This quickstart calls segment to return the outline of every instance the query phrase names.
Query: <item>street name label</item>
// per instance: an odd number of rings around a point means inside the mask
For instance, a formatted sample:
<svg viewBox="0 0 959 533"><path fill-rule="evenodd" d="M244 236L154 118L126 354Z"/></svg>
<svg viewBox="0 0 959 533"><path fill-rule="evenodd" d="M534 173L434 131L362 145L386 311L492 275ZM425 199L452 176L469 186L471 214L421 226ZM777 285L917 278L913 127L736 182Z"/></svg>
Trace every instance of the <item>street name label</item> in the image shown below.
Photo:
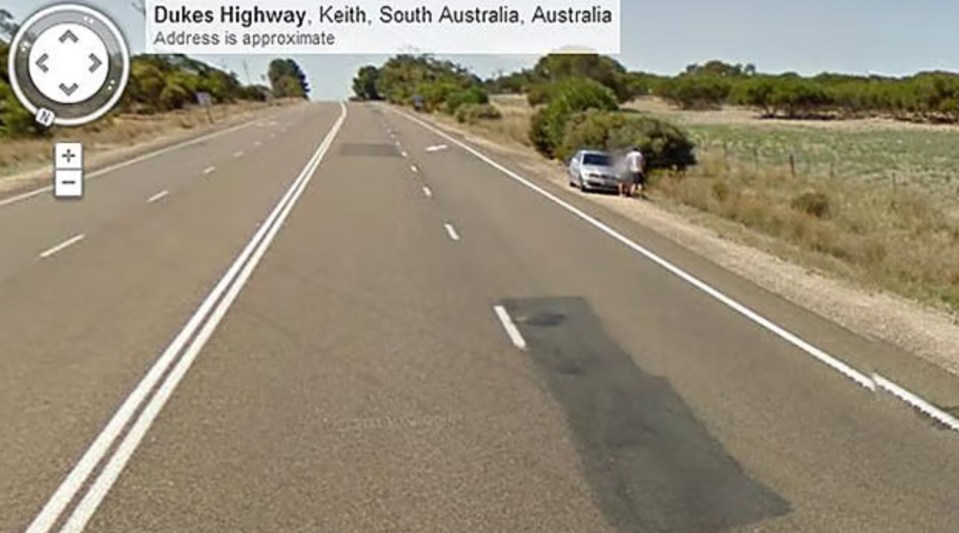
<svg viewBox="0 0 959 533"><path fill-rule="evenodd" d="M409 53L458 54L531 54L592 52L606 54L620 53L621 37L620 0L511 0L397 0L389 2L363 0L349 3L324 3L306 0L148 0L146 4L145 50L149 53L215 54L387 54Z"/></svg>

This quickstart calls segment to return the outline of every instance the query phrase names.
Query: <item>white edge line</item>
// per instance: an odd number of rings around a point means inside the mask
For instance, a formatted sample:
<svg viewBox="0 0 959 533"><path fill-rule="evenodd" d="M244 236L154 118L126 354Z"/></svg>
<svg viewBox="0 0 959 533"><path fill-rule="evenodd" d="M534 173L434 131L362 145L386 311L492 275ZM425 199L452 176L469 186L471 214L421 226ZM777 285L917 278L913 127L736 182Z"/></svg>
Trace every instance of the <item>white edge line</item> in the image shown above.
<svg viewBox="0 0 959 533"><path fill-rule="evenodd" d="M79 234L70 238L51 248L40 253L39 256L42 259L46 259L67 248L85 239L86 235L84 234Z"/></svg>
<svg viewBox="0 0 959 533"><path fill-rule="evenodd" d="M607 225L527 179L508 169L480 152L433 126L402 111L388 108L455 144L510 177L552 201L626 246L750 320L845 376L864 388L874 392L879 388L885 390L916 409L953 430L959 432L959 419L939 408L927 400L876 373L868 375L811 344L659 256L629 239Z"/></svg>
<svg viewBox="0 0 959 533"><path fill-rule="evenodd" d="M425 196L428 198L432 197L433 194L430 188L426 186L425 185L422 189Z"/></svg>
<svg viewBox="0 0 959 533"><path fill-rule="evenodd" d="M199 143L246 128L258 123L265 119L255 119L250 122L195 138L145 154L125 161L120 162L86 174L84 178L88 180L126 167ZM52 190L52 186L47 186L1 200L0 207L19 202Z"/></svg>
<svg viewBox="0 0 959 533"><path fill-rule="evenodd" d="M291 190L293 194L285 204L279 205L282 209L278 216L269 228L250 260L246 263L227 293L156 394L149 402L87 493L74 510L62 529L60 533L81 533L122 471L144 436L198 355L212 335L260 261L291 211L311 180L346 118L347 108L341 102L342 114Z"/></svg>
<svg viewBox="0 0 959 533"><path fill-rule="evenodd" d="M53 527L66 507L86 482L88 478L146 397L173 362L186 343L207 317L214 305L229 287L282 210L282 206L295 192L292 186L259 228L257 232L191 318L132 392L124 401L107 424L64 480L28 528L27 533L46 533ZM345 119L346 108L341 104L343 109L339 124Z"/></svg>
<svg viewBox="0 0 959 533"><path fill-rule="evenodd" d="M153 203L169 195L169 191L168 190L164 190L154 195L147 200L147 203Z"/></svg>
<svg viewBox="0 0 959 533"><path fill-rule="evenodd" d="M455 228L449 223L445 223L444 226L450 238L454 241L459 241L460 237Z"/></svg>
<svg viewBox="0 0 959 533"><path fill-rule="evenodd" d="M494 311L511 341L519 350L527 350L527 344L521 333L514 323L506 310L503 306L498 305L494 307Z"/></svg>
<svg viewBox="0 0 959 533"><path fill-rule="evenodd" d="M953 431L959 432L959 420L955 417L912 392L889 380L878 374L874 373L872 377L879 388L888 392L928 416L936 420Z"/></svg>
<svg viewBox="0 0 959 533"><path fill-rule="evenodd" d="M644 247L634 242L609 226L536 184L503 166L482 153L435 127L402 111L389 107L388 108L451 142L530 189L538 193L619 242L715 299L743 316L852 380L861 386L871 391L876 391L876 384L871 377L855 369L843 361L827 353L766 318Z"/></svg>
<svg viewBox="0 0 959 533"><path fill-rule="evenodd" d="M211 167L207 167L203 172L204 175L208 175L212 173L216 170L216 167L214 166L209 166Z"/></svg>

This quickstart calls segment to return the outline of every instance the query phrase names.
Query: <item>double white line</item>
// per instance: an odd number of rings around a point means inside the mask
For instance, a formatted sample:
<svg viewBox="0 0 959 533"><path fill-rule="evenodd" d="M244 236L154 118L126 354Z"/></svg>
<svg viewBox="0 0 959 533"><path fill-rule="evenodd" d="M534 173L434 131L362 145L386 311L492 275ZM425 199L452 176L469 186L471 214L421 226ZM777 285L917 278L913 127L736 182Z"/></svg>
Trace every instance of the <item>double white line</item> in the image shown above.
<svg viewBox="0 0 959 533"><path fill-rule="evenodd" d="M348 109L341 103L341 115L299 175L247 245L187 323L120 407L28 528L27 533L47 533L56 525L71 502L82 496L65 521L61 532L78 532L82 531L120 474L149 428L220 322L260 261L295 204L302 194L346 119ZM91 474L102 464L99 474L91 481ZM85 494L80 493L87 487Z"/></svg>

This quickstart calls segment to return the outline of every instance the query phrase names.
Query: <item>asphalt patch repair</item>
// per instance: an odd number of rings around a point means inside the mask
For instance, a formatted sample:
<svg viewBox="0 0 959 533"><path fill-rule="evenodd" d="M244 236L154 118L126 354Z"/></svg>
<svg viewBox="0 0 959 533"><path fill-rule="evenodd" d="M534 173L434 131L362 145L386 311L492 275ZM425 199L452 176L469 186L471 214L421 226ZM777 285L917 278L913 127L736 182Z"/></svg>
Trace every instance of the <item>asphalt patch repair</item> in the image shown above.
<svg viewBox="0 0 959 533"><path fill-rule="evenodd" d="M348 157L400 157L400 152L397 147L392 144L368 143L343 143L339 151L341 155Z"/></svg>
<svg viewBox="0 0 959 533"><path fill-rule="evenodd" d="M749 478L738 464L711 435L665 379L648 374L636 365L632 357L605 333L599 319L582 297L509 300L502 302L526 340L532 361L555 401L563 408L587 477L602 510L610 524L622 532L708 532L743 526L788 513L789 503L763 484Z"/></svg>

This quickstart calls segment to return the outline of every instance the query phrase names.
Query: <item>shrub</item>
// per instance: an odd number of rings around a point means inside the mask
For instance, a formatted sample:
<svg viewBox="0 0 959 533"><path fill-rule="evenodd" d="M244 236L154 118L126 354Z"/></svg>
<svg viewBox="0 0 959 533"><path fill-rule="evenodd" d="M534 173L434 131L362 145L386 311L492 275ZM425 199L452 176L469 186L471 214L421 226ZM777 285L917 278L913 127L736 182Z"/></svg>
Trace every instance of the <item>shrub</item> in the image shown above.
<svg viewBox="0 0 959 533"><path fill-rule="evenodd" d="M459 107L456 112L455 116L457 121L461 123L475 124L481 120L497 120L503 117L501 113L495 106L487 103L483 104L469 103Z"/></svg>
<svg viewBox="0 0 959 533"><path fill-rule="evenodd" d="M550 131L551 125L556 119L551 115L555 114L555 109L552 111L546 107L535 112L530 120L529 133L529 139L535 149L542 154L551 157L556 144L555 138L555 134Z"/></svg>
<svg viewBox="0 0 959 533"><path fill-rule="evenodd" d="M461 106L470 104L481 105L489 103L489 96L482 88L476 87L450 92L446 97L445 102L445 110L448 114L455 115Z"/></svg>
<svg viewBox="0 0 959 533"><path fill-rule="evenodd" d="M828 196L824 193L820 192L806 192L794 198L790 204L793 209L815 217L821 219L830 217L830 204Z"/></svg>
<svg viewBox="0 0 959 533"><path fill-rule="evenodd" d="M660 95L672 103L685 109L707 109L720 107L730 95L732 87L729 81L718 76L710 75L681 75L662 84L659 91Z"/></svg>
<svg viewBox="0 0 959 533"><path fill-rule="evenodd" d="M169 83L162 90L159 97L161 107L165 110L170 110L181 109L190 99L190 93L183 87L174 83Z"/></svg>
<svg viewBox="0 0 959 533"><path fill-rule="evenodd" d="M569 121L563 135L563 140L556 152L557 157L564 158L583 148L601 149L613 152L621 151L637 145L645 155L648 169L671 169L681 171L696 163L694 152L695 146L684 130L668 122L646 115L593 110L576 114Z"/></svg>
<svg viewBox="0 0 959 533"><path fill-rule="evenodd" d="M769 96L769 103L773 108L784 110L787 117L793 118L807 116L813 113L817 109L823 108L829 104L829 96L824 89L813 81L800 79L785 78L775 85Z"/></svg>
<svg viewBox="0 0 959 533"><path fill-rule="evenodd" d="M535 113L530 124L530 139L537 150L549 157L555 157L564 139L568 122L576 113L592 109L603 111L613 111L618 109L618 104L614 95L609 89L598 83L587 79L570 79L564 81L552 89L548 105Z"/></svg>
<svg viewBox="0 0 959 533"><path fill-rule="evenodd" d="M7 84L0 80L0 134L7 137L34 136L45 135L46 131L38 125L31 113L21 105L11 89Z"/></svg>
<svg viewBox="0 0 959 533"><path fill-rule="evenodd" d="M609 110L618 110L618 105L615 96L610 89L594 81L587 79L569 79L556 86L550 94L549 104L555 103L563 105L572 112L583 111L590 109Z"/></svg>
<svg viewBox="0 0 959 533"><path fill-rule="evenodd" d="M741 82L737 85L732 94L732 103L740 105L753 107L758 109L764 117L770 117L775 115L775 109L773 106L772 94L775 89L775 83L770 77L756 77Z"/></svg>
<svg viewBox="0 0 959 533"><path fill-rule="evenodd" d="M561 115L558 108L544 108L535 112L531 119L528 133L530 141L535 149L544 156L548 158L556 157L555 151L561 137L564 120Z"/></svg>
<svg viewBox="0 0 959 533"><path fill-rule="evenodd" d="M573 78L588 79L607 87L619 102L626 102L632 97L626 68L613 58L596 54L587 54L552 54L542 57L532 69L532 77L541 83L550 84Z"/></svg>
<svg viewBox="0 0 959 533"><path fill-rule="evenodd" d="M426 110L431 112L437 109L441 105L445 103L449 95L457 91L458 87L454 84L450 82L434 82L430 83L422 83L417 86L415 93L423 98L423 102Z"/></svg>
<svg viewBox="0 0 959 533"><path fill-rule="evenodd" d="M527 100L530 106L533 107L546 104L549 102L551 95L551 89L552 85L543 83L539 83L530 87L527 92Z"/></svg>
<svg viewBox="0 0 959 533"><path fill-rule="evenodd" d="M237 97L244 100L263 102L269 100L269 89L265 87L252 85L254 86L247 86L241 87L238 91Z"/></svg>

